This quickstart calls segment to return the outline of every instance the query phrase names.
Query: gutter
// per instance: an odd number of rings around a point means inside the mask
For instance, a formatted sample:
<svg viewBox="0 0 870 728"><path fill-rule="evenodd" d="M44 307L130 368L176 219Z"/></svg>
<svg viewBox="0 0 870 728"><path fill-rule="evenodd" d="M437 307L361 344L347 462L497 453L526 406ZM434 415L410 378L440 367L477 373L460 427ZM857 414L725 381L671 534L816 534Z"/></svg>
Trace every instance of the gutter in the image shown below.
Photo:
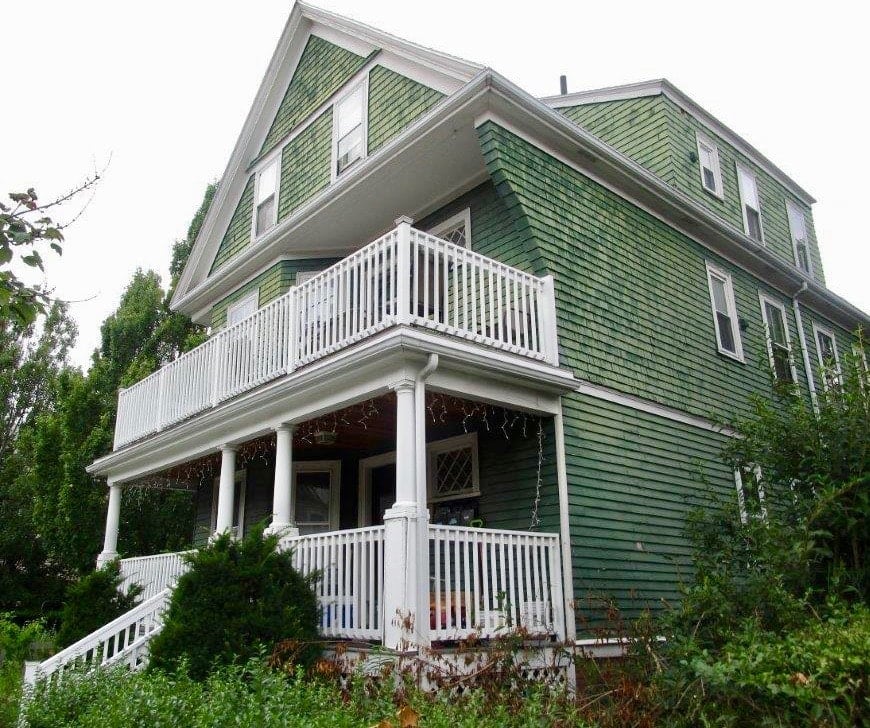
<svg viewBox="0 0 870 728"><path fill-rule="evenodd" d="M792 297L792 305L799 338L806 375L812 406L815 413L819 413L818 399L814 381L814 376L805 336L800 308L798 301L798 297L805 293L809 289L805 280L799 290L794 293Z"/></svg>

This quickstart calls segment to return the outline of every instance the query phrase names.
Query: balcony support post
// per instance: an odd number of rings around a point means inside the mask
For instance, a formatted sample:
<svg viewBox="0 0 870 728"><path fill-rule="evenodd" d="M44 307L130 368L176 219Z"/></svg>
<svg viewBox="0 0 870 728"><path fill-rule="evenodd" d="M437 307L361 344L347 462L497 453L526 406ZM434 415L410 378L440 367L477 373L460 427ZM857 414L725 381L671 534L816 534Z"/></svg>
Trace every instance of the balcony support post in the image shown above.
<svg viewBox="0 0 870 728"><path fill-rule="evenodd" d="M299 532L295 525L295 489L292 474L292 450L293 426L289 424L283 424L276 428L276 454L273 499L273 518L266 532L286 536L298 536Z"/></svg>
<svg viewBox="0 0 870 728"><path fill-rule="evenodd" d="M101 568L118 557L117 546L120 516L121 496L121 485L117 483L109 483L109 496L103 549L97 560L97 568Z"/></svg>
<svg viewBox="0 0 870 728"><path fill-rule="evenodd" d="M559 366L559 360L557 326L557 319L554 278L551 274L542 278L542 291L539 341L543 343L544 353L547 362L554 366Z"/></svg>
<svg viewBox="0 0 870 728"><path fill-rule="evenodd" d="M235 493L236 447L225 445L221 447L221 469L220 473L215 536L232 530Z"/></svg>
<svg viewBox="0 0 870 728"><path fill-rule="evenodd" d="M395 220L397 237L397 248L396 263L397 267L396 318L399 325L411 324L411 227L413 220L407 216L401 216Z"/></svg>
<svg viewBox="0 0 870 728"><path fill-rule="evenodd" d="M426 504L418 502L415 424L415 384L413 379L405 378L391 385L396 394L396 501L384 515L384 600L383 622L385 647L402 651L414 650L426 644L428 636L428 605L420 603L420 579L426 578L419 570L420 553L427 546L420 542L419 520L425 516Z"/></svg>

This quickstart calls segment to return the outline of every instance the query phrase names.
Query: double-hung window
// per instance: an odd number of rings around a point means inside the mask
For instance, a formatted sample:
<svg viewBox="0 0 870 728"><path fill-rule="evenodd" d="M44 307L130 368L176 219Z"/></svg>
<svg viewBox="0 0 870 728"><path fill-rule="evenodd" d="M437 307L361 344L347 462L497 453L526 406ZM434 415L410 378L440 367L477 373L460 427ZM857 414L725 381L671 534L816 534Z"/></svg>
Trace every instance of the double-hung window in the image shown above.
<svg viewBox="0 0 870 728"><path fill-rule="evenodd" d="M367 124L366 95L366 84L362 83L335 104L333 122L333 177L336 177L353 164L366 155L366 128Z"/></svg>
<svg viewBox="0 0 870 728"><path fill-rule="evenodd" d="M708 281L715 328L719 352L743 362L742 344L740 337L738 320L731 275L709 263L707 267Z"/></svg>
<svg viewBox="0 0 870 728"><path fill-rule="evenodd" d="M737 467L734 472L735 485L737 490L738 504L741 522L746 524L750 517L763 519L767 518L761 470L757 465Z"/></svg>
<svg viewBox="0 0 870 728"><path fill-rule="evenodd" d="M718 149L715 143L708 137L698 132L697 141L700 174L703 187L708 192L721 199L724 195Z"/></svg>
<svg viewBox="0 0 870 728"><path fill-rule="evenodd" d="M840 365L836 343L833 332L814 323L813 327L817 350L818 359L825 389L840 385L841 380Z"/></svg>
<svg viewBox="0 0 870 728"><path fill-rule="evenodd" d="M270 162L257 173L255 187L254 236L259 237L277 224L277 206L280 156Z"/></svg>
<svg viewBox="0 0 870 728"><path fill-rule="evenodd" d="M744 230L747 235L758 242L763 242L763 233L760 201L756 178L754 174L746 168L738 164L736 168L743 216Z"/></svg>
<svg viewBox="0 0 870 728"><path fill-rule="evenodd" d="M812 266L809 251L808 237L805 214L797 205L790 201L787 201L787 211L791 235L796 266L806 273L812 275Z"/></svg>
<svg viewBox="0 0 870 728"><path fill-rule="evenodd" d="M789 332L786 322L785 311L782 305L776 301L761 294L760 299L763 320L765 326L768 352L771 366L776 382L792 383L796 380L791 355Z"/></svg>

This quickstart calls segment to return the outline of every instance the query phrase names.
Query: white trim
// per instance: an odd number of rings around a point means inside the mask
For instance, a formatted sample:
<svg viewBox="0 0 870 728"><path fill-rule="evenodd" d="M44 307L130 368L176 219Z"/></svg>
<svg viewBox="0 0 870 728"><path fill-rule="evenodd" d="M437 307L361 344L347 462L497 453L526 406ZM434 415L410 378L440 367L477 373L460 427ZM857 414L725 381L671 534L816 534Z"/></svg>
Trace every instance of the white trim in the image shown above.
<svg viewBox="0 0 870 728"><path fill-rule="evenodd" d="M370 457L362 458L358 461L358 480L357 485L358 527L364 527L371 525L371 471L376 468L395 463L396 459L396 452L394 450Z"/></svg>
<svg viewBox="0 0 870 728"><path fill-rule="evenodd" d="M754 171L744 164L738 161L735 165L744 231L747 236L755 242L765 246L764 233L764 227L762 217L762 205L757 176ZM746 191L743 184L741 175L751 178L755 192L755 200L757 207L749 205L758 214L758 221L760 238L757 241L750 233L749 219L747 213Z"/></svg>
<svg viewBox="0 0 870 728"><path fill-rule="evenodd" d="M812 259L806 214L796 203L791 200L786 200L786 211L793 251L795 266L800 270L804 272L810 277L814 277L814 268ZM804 234L803 244L806 250L806 256L808 268L806 270L800 266L798 251L798 238L795 233L792 222L794 216L798 216L803 220Z"/></svg>
<svg viewBox="0 0 870 728"><path fill-rule="evenodd" d="M771 370L776 379L775 359L773 349L773 343L770 331L770 324L767 318L766 304L778 310L781 315L788 353L788 358L792 381L791 383L797 385L798 381L790 336L790 328L784 305L779 301L759 291L759 299L763 324L765 331L765 336L766 344Z"/></svg>
<svg viewBox="0 0 870 728"><path fill-rule="evenodd" d="M734 480L737 493L739 513L741 522L747 524L749 515L746 509L746 504L745 491L742 474L740 468L735 468L733 472ZM766 521L768 515L765 503L765 497L762 480L762 472L760 466L756 465L750 466L755 478L757 488L761 519Z"/></svg>
<svg viewBox="0 0 870 728"><path fill-rule="evenodd" d="M819 370L824 391L829 390L829 383L828 378L824 376L826 368L819 339L820 332L831 339L836 369L833 379L835 383L840 381L842 370L840 362L836 337L832 329L813 320L812 326Z"/></svg>
<svg viewBox="0 0 870 728"><path fill-rule="evenodd" d="M480 497L478 436L476 432L470 432L440 440L427 443L426 450L427 490L427 504L434 504L460 499ZM442 453L471 448L472 460L472 489L449 496L434 497L435 481L434 456Z"/></svg>
<svg viewBox="0 0 870 728"><path fill-rule="evenodd" d="M471 211L470 206L466 208L442 221L436 225L430 228L427 232L432 235L437 237L441 237L442 233L453 229L462 225L465 227L465 247L472 251L471 222Z"/></svg>
<svg viewBox="0 0 870 728"><path fill-rule="evenodd" d="M237 323L251 315L257 311L259 307L259 289L255 289L238 300L227 306L225 319L225 327ZM245 307L254 309L231 323L230 320L235 311L247 308Z"/></svg>
<svg viewBox="0 0 870 728"><path fill-rule="evenodd" d="M327 530L332 531L339 529L340 513L341 466L341 460L298 461L294 460L292 464L292 476L294 485L293 489L294 495L298 495L296 479L299 473L326 472L330 475L329 511L329 522ZM293 510L297 527L311 524L311 522L299 521L297 503L293 503Z"/></svg>
<svg viewBox="0 0 870 728"><path fill-rule="evenodd" d="M245 468L240 468L235 471L234 476L234 487L239 484L239 496L238 500L235 504L236 517L239 523L238 527L234 527L233 533L235 538L243 538L245 533L245 510L247 479L247 472ZM210 517L210 526L209 533L213 534L216 532L220 476L213 477L212 488L212 499Z"/></svg>
<svg viewBox="0 0 870 728"><path fill-rule="evenodd" d="M368 117L369 95L369 72L367 71L361 80L355 84L347 84L341 88L341 93L334 96L332 106L331 159L330 178L331 182L335 182L337 178L368 157ZM355 94L359 94L361 98L361 155L353 161L339 173L337 168L338 160L338 107L345 101Z"/></svg>
<svg viewBox="0 0 870 728"><path fill-rule="evenodd" d="M574 590L572 560L569 499L564 426L561 397L558 411L553 417L556 455L556 469L558 493L560 534L560 544L563 586L564 610L566 640L576 639L576 619L574 607Z"/></svg>
<svg viewBox="0 0 870 728"><path fill-rule="evenodd" d="M552 96L539 99L545 104L555 109L567 107L650 96L663 95L703 124L717 136L721 138L754 163L808 205L814 204L816 200L752 145L699 105L665 78L622 85L579 92L562 96Z"/></svg>
<svg viewBox="0 0 870 728"><path fill-rule="evenodd" d="M741 363L745 363L739 324L731 274L709 261L705 261L707 276L708 288L717 347L718 352ZM713 290L713 277L720 279L723 284L726 300L727 313L731 323L731 331L736 351L730 351L722 346L722 339Z"/></svg>
<svg viewBox="0 0 870 728"><path fill-rule="evenodd" d="M694 415L648 400L644 399L599 385L588 382L581 382L579 386L574 390L576 393L589 396L633 409L639 411L700 429L730 437L740 437L739 433L732 429L708 419Z"/></svg>
<svg viewBox="0 0 870 728"><path fill-rule="evenodd" d="M724 201L724 192L718 147L712 138L700 131L696 131L696 142L698 154L698 163L702 189L717 198ZM704 172L705 168L703 161L702 147L706 147L710 152L713 159L712 169L711 169L714 179L714 189L708 188L705 182Z"/></svg>

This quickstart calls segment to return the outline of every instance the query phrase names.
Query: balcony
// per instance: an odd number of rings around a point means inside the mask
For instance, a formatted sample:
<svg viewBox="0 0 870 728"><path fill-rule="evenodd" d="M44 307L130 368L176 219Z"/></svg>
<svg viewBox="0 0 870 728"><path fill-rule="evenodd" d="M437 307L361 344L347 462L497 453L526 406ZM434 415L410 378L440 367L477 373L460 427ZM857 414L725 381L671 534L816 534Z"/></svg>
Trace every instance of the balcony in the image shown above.
<svg viewBox="0 0 870 728"><path fill-rule="evenodd" d="M558 366L553 277L537 277L423 232L400 220L394 229L276 299L246 319L215 334L208 341L119 393L114 450L160 431L240 395L395 326L415 326L533 360Z"/></svg>

